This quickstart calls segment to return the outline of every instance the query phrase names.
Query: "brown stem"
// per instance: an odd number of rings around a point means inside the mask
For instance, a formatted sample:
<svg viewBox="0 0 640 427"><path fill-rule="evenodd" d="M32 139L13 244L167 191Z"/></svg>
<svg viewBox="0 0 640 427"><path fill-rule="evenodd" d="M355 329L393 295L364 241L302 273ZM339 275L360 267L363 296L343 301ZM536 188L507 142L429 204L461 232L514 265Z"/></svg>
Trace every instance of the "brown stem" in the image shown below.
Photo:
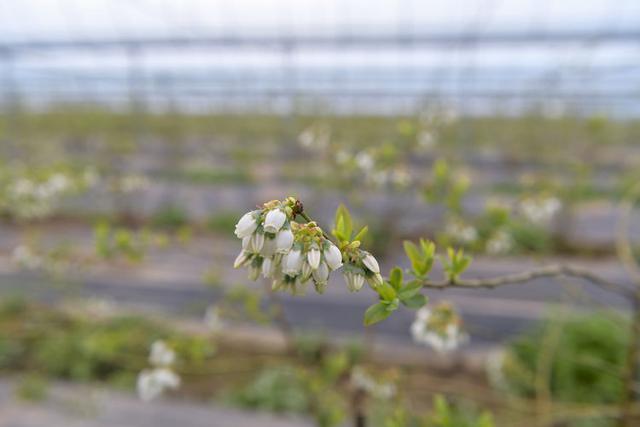
<svg viewBox="0 0 640 427"><path fill-rule="evenodd" d="M423 281L423 286L427 288L441 289L451 287L480 288L491 288L511 284L520 284L528 282L538 278L562 276L580 278L609 291L617 293L626 297L633 298L634 294L632 290L620 284L610 281L587 270L578 267L566 265L551 265L521 273L517 273L500 276L492 278L480 279L463 279L436 281L431 281L427 280Z"/></svg>
<svg viewBox="0 0 640 427"><path fill-rule="evenodd" d="M352 403L353 419L353 423L354 427L366 427L367 423L367 420L364 408L366 396L366 392L360 388L356 388L353 395Z"/></svg>

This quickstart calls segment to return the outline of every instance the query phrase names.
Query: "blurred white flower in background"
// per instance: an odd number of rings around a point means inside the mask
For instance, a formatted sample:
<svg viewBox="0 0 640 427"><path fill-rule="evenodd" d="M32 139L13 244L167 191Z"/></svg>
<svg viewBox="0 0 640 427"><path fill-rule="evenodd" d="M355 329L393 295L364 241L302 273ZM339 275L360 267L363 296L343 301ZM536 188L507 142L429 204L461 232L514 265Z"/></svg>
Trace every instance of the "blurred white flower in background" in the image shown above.
<svg viewBox="0 0 640 427"><path fill-rule="evenodd" d="M139 375L137 381L137 391L140 398L144 401L150 401L160 396L165 390L172 389L177 389L181 383L180 377L172 370L172 366L176 358L175 352L161 339L152 343L150 351L149 361L153 368L143 370Z"/></svg>
<svg viewBox="0 0 640 427"><path fill-rule="evenodd" d="M430 309L425 306L416 312L416 317L410 328L413 340L417 343L428 346L441 353L445 353L454 350L464 343L468 341L468 335L461 330L462 320L451 304L446 302L441 302Z"/></svg>
<svg viewBox="0 0 640 427"><path fill-rule="evenodd" d="M157 366L168 366L173 364L175 360L175 353L163 340L159 340L154 342L151 346L149 361L152 365Z"/></svg>
<svg viewBox="0 0 640 427"><path fill-rule="evenodd" d="M499 230L493 234L493 235L486 243L486 249L487 253L494 255L505 254L511 251L514 245L513 237L505 230Z"/></svg>
<svg viewBox="0 0 640 427"><path fill-rule="evenodd" d="M139 397L144 401L150 401L160 396L166 389L177 389L180 385L180 378L172 370L165 368L156 368L151 370L144 370L139 374L137 382L137 388Z"/></svg>
<svg viewBox="0 0 640 427"><path fill-rule="evenodd" d="M478 237L478 233L476 229L472 226L461 221L461 220L454 219L452 220L448 220L445 226L445 233L448 235L458 243L463 244L471 244L475 242Z"/></svg>
<svg viewBox="0 0 640 427"><path fill-rule="evenodd" d="M374 160L372 156L368 153L363 150L356 155L355 160L358 167L363 171L368 172L372 170L374 166Z"/></svg>
<svg viewBox="0 0 640 427"><path fill-rule="evenodd" d="M366 392L371 396L378 399L388 399L394 396L398 392L394 383L383 381L377 381L362 368L357 366L352 369L350 379L353 386Z"/></svg>
<svg viewBox="0 0 640 427"><path fill-rule="evenodd" d="M531 197L520 200L518 207L523 216L531 222L537 225L544 226L549 224L562 207L562 203L557 197Z"/></svg>

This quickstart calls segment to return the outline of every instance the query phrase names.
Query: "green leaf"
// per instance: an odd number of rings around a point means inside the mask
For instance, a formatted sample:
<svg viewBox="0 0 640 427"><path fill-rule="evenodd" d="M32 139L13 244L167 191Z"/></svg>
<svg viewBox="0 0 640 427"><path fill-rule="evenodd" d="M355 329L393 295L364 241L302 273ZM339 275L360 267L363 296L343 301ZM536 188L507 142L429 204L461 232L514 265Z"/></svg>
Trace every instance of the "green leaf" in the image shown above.
<svg viewBox="0 0 640 427"><path fill-rule="evenodd" d="M364 318L364 325L367 326L374 324L383 320L387 318L392 312L387 310L387 306L381 303L378 303L371 306L365 311Z"/></svg>
<svg viewBox="0 0 640 427"><path fill-rule="evenodd" d="M336 211L335 218L336 228L340 231L344 238L344 240L350 240L353 229L353 225L351 216L347 208L342 204L340 204ZM342 217L342 226L338 229L338 224L340 220Z"/></svg>
<svg viewBox="0 0 640 427"><path fill-rule="evenodd" d="M415 271L418 271L420 266L422 257L417 247L413 242L409 241L404 241L403 243L404 249L408 257L411 262L412 266Z"/></svg>
<svg viewBox="0 0 640 427"><path fill-rule="evenodd" d="M368 231L368 226L364 226L356 235L353 239L354 241L358 241L362 240L367 233Z"/></svg>
<svg viewBox="0 0 640 427"><path fill-rule="evenodd" d="M402 298L401 296L401 301L406 307L414 309L420 308L426 304L428 300L426 296L422 294L418 293L408 298Z"/></svg>
<svg viewBox="0 0 640 427"><path fill-rule="evenodd" d="M334 229L332 233L333 233L336 238L341 241L344 241L348 239L345 237L344 226L344 220L342 216L338 216L336 220L336 224Z"/></svg>
<svg viewBox="0 0 640 427"><path fill-rule="evenodd" d="M415 280L410 282L398 292L398 297L402 299L410 298L419 293L422 289L422 285L419 281Z"/></svg>
<svg viewBox="0 0 640 427"><path fill-rule="evenodd" d="M391 271L389 281L391 285L394 289L398 290L401 288L403 281L403 276L402 269L398 267L394 267Z"/></svg>
<svg viewBox="0 0 640 427"><path fill-rule="evenodd" d="M376 288L376 290L380 296L381 299L385 301L391 301L396 298L397 295L395 289L387 283L382 283L381 285Z"/></svg>

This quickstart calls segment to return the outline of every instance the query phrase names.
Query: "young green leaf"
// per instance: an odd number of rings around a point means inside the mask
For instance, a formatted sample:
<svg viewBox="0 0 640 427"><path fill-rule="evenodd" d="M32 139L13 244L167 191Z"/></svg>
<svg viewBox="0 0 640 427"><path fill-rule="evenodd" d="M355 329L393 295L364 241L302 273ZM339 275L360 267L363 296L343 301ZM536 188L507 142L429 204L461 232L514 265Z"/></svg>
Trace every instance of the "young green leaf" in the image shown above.
<svg viewBox="0 0 640 427"><path fill-rule="evenodd" d="M358 241L362 240L368 231L368 226L364 226L356 235L353 239L354 241Z"/></svg>
<svg viewBox="0 0 640 427"><path fill-rule="evenodd" d="M351 216L347 208L342 204L340 204L336 211L335 218L336 229L338 229L343 236L343 240L350 240L353 230L353 225L352 221ZM342 223L341 227L337 227L339 222L342 218Z"/></svg>
<svg viewBox="0 0 640 427"><path fill-rule="evenodd" d="M420 269L421 259L422 258L420 252L414 243L410 241L404 241L403 244L405 252L407 256L411 262L413 270L417 272Z"/></svg>
<svg viewBox="0 0 640 427"><path fill-rule="evenodd" d="M402 269L398 267L394 267L391 271L390 273L389 282L394 289L399 290L402 286L403 280L403 276Z"/></svg>
<svg viewBox="0 0 640 427"><path fill-rule="evenodd" d="M401 299L407 299L412 297L420 292L422 288L422 284L416 280L410 282L398 292L398 297Z"/></svg>
<svg viewBox="0 0 640 427"><path fill-rule="evenodd" d="M367 326L374 324L383 320L387 318L392 312L387 310L387 306L381 303L377 303L369 307L366 311L364 315L364 325Z"/></svg>
<svg viewBox="0 0 640 427"><path fill-rule="evenodd" d="M426 296L422 294L416 294L409 298L402 298L401 296L401 300L402 304L409 308L414 309L420 308L426 304L428 300Z"/></svg>
<svg viewBox="0 0 640 427"><path fill-rule="evenodd" d="M391 301L396 298L397 295L395 290L393 287L386 283L382 283L381 285L376 288L376 290L380 296L380 298L384 301Z"/></svg>

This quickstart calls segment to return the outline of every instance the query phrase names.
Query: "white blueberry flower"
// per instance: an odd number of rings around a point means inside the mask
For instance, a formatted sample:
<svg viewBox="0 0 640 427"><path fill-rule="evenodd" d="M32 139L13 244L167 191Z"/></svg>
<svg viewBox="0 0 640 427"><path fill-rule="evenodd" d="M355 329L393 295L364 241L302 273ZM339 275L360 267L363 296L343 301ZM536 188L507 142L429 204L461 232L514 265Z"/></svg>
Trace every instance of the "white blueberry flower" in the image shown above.
<svg viewBox="0 0 640 427"><path fill-rule="evenodd" d="M260 253L265 258L273 256L276 252L276 239L274 238L265 237L263 245L261 250Z"/></svg>
<svg viewBox="0 0 640 427"><path fill-rule="evenodd" d="M380 273L380 268L378 263L376 259L370 253L366 252L365 251L365 255L362 259L362 261L365 267L370 271L374 273Z"/></svg>
<svg viewBox="0 0 640 427"><path fill-rule="evenodd" d="M236 225L235 229L235 233L238 238L243 238L251 235L257 228L258 224L254 216L253 212L249 212L242 216Z"/></svg>
<svg viewBox="0 0 640 427"><path fill-rule="evenodd" d="M468 337L460 328L457 316L452 313L452 309L450 305L445 303L441 303L432 310L426 307L423 307L417 311L415 319L410 329L413 339L416 343L428 346L441 353L449 352L455 349L468 340Z"/></svg>
<svg viewBox="0 0 640 427"><path fill-rule="evenodd" d="M263 225L265 232L271 233L275 233L279 231L285 223L286 219L286 214L282 210L278 209L273 209L268 212L265 218Z"/></svg>
<svg viewBox="0 0 640 427"><path fill-rule="evenodd" d="M250 247L250 243L252 235L248 235L250 236L244 236L246 237L242 238L242 249L246 251L249 251Z"/></svg>
<svg viewBox="0 0 640 427"><path fill-rule="evenodd" d="M316 283L322 283L326 284L328 280L329 276L329 269L326 263L322 262L312 273L313 278Z"/></svg>
<svg viewBox="0 0 640 427"><path fill-rule="evenodd" d="M295 249L291 251L287 254L283 260L283 267L282 272L290 276L294 276L301 272L302 264L302 258L300 250Z"/></svg>
<svg viewBox="0 0 640 427"><path fill-rule="evenodd" d="M310 278L313 271L312 267L307 261L303 260L302 264L301 273L301 278L300 276L301 281L306 281Z"/></svg>
<svg viewBox="0 0 640 427"><path fill-rule="evenodd" d="M265 258L263 261L261 269L263 277L268 278L272 277L274 273L273 269L276 265L273 263L271 258Z"/></svg>
<svg viewBox="0 0 640 427"><path fill-rule="evenodd" d="M265 239L264 234L260 233L253 233L250 238L249 245L250 250L254 253L260 253L263 247Z"/></svg>
<svg viewBox="0 0 640 427"><path fill-rule="evenodd" d="M170 365L174 363L175 359L175 353L163 340L159 340L152 343L150 351L149 362L153 365L157 367L165 367Z"/></svg>
<svg viewBox="0 0 640 427"><path fill-rule="evenodd" d="M346 282L347 288L350 292L357 292L363 287L365 279L364 275L352 271L348 271L343 273Z"/></svg>
<svg viewBox="0 0 640 427"><path fill-rule="evenodd" d="M321 254L318 248L314 247L307 252L307 261L310 266L312 270L316 270L319 267L321 259Z"/></svg>
<svg viewBox="0 0 640 427"><path fill-rule="evenodd" d="M338 248L338 247L331 243L324 251L324 257L327 264L330 270L336 270L342 266L342 254Z"/></svg>
<svg viewBox="0 0 640 427"><path fill-rule="evenodd" d="M243 249L236 258L234 262L234 268L239 268L245 266L250 261L251 257L250 258L250 253Z"/></svg>
<svg viewBox="0 0 640 427"><path fill-rule="evenodd" d="M276 252L281 253L285 253L289 251L293 243L294 239L294 235L290 229L286 229L278 232L275 239L276 245Z"/></svg>

